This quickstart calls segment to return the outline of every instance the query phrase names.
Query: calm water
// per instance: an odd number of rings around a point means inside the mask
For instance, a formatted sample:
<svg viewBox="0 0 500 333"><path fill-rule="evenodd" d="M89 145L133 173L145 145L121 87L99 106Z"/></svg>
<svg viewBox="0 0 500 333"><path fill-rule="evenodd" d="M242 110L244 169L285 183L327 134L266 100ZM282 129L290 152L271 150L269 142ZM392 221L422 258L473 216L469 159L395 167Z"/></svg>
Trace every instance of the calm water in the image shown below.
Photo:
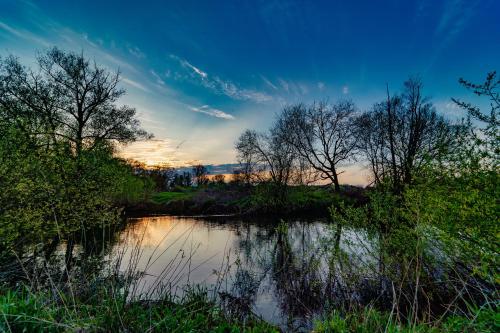
<svg viewBox="0 0 500 333"><path fill-rule="evenodd" d="M349 292L352 274L362 272L365 279L376 273L377 265L371 246L372 242L364 232L337 228L322 221L289 221L281 225L275 221L244 221L225 218L203 218L162 216L130 219L128 226L120 235L111 252L113 256L122 257L121 270L131 270L143 273L135 289L136 296L154 298L153 287L160 285L181 296L188 285L200 284L219 297L228 310L249 311L287 330L299 330L309 328L312 322L329 303L333 304L342 297L361 297L362 295ZM331 258L344 258L335 261Z"/></svg>

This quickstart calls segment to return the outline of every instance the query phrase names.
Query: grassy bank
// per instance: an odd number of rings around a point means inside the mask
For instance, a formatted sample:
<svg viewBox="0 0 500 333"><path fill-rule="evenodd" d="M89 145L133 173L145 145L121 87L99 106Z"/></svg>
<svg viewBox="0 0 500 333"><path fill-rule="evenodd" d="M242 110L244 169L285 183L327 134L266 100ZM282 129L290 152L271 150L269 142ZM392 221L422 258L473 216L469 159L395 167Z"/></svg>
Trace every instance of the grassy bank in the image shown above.
<svg viewBox="0 0 500 333"><path fill-rule="evenodd" d="M346 314L342 314L338 311L334 311L323 320L315 322L314 332L321 333L349 333L353 332L360 333L384 333L388 332L401 333L463 333L467 332L474 333L492 333L500 331L500 317L498 311L492 307L486 307L473 310L468 317L462 316L452 316L439 319L431 323L399 322L389 313L380 312L371 308L356 312L350 312Z"/></svg>
<svg viewBox="0 0 500 333"><path fill-rule="evenodd" d="M126 302L123 294L109 285L102 284L95 289L91 295L75 294L69 291L42 291L34 292L24 286L14 289L0 289L0 331L5 332L280 332L278 328L255 318L237 318L228 316L208 297L207 293L200 290L189 292L181 299L173 301L169 296L153 302L143 301ZM394 316L368 308L364 310L352 311L345 314L335 311L315 322L312 332L355 333L399 332L404 333L425 333L456 332L491 333L498 332L500 328L500 315L494 306L473 310L469 316L453 316L429 323L418 323L398 322Z"/></svg>
<svg viewBox="0 0 500 333"><path fill-rule="evenodd" d="M289 186L283 189L278 189L284 193L280 196L276 196L277 189L268 184L261 184L251 187L239 186L232 184L213 184L208 186L196 187L184 187L178 186L170 191L154 193L149 200L137 202L128 206L127 211L131 213L165 213L178 215L219 214L258 215L280 214L282 216L288 214L304 214L318 216L329 216L329 207L338 205L341 201L353 204L364 202L365 198L363 189L352 187L343 187L341 192L335 192L332 187L318 186Z"/></svg>
<svg viewBox="0 0 500 333"><path fill-rule="evenodd" d="M201 291L187 293L185 297L178 301L174 301L168 297L153 302L143 301L126 302L125 296L117 290L102 285L89 296L77 295L71 292L33 292L26 288L10 289L5 289L0 292L0 331L5 332L278 332L276 328L266 323L256 319L241 320L228 317L211 301L205 292Z"/></svg>

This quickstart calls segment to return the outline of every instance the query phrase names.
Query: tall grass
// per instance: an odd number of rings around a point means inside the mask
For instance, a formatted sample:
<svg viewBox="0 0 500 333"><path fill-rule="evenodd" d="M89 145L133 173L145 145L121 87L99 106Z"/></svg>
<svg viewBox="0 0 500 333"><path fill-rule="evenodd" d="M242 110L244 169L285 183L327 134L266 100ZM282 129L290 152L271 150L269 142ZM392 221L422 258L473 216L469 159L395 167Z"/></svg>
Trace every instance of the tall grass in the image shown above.
<svg viewBox="0 0 500 333"><path fill-rule="evenodd" d="M144 231L132 245L98 259L99 264L105 260L105 266L99 265L92 268L92 258L85 258L86 262L72 268L61 267L62 260L47 260L41 258L24 262L20 257L19 262L25 275L20 282L0 285L0 332L210 332L276 332L275 328L250 314L243 319L223 311L218 305L217 296L228 271L228 261L222 264L218 281L212 290L201 286L185 286L180 294L175 289L183 274L189 274L193 269L191 260L195 251L174 255L165 265L163 270L146 285L142 279L148 275L148 268L168 252L173 244L164 249L159 248L160 241L149 256L145 257L142 245ZM192 230L187 230L175 242L186 242Z"/></svg>
<svg viewBox="0 0 500 333"><path fill-rule="evenodd" d="M345 313L334 311L321 320L316 321L314 331L318 333L328 332L335 333L432 333L438 333L442 332L457 333L495 333L500 331L500 319L495 306L488 306L482 308L470 309L470 316L452 316L448 318L443 322L437 322L429 323L423 322L417 323L397 321L391 313L383 312L378 311L372 307L368 307L362 310Z"/></svg>

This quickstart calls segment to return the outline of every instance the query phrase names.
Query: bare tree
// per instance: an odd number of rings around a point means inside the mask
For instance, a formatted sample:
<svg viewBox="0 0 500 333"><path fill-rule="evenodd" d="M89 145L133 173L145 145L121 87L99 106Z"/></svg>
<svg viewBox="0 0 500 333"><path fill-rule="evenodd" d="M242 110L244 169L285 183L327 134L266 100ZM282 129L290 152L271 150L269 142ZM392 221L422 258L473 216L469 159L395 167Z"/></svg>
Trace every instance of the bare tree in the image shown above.
<svg viewBox="0 0 500 333"><path fill-rule="evenodd" d="M255 151L252 147L257 139L257 133L253 131L248 130L241 134L238 140L235 145L237 152L237 158L240 168L234 173L234 177L235 182L239 183L243 183L249 187L256 178L257 178L258 174L258 156Z"/></svg>
<svg viewBox="0 0 500 333"><path fill-rule="evenodd" d="M277 126L283 134L283 138L295 151L300 157L308 162L311 168L319 172L321 178L330 180L334 185L336 190L340 191L339 176L342 172L338 169L347 162L353 159L356 147L356 138L353 134L353 125L355 110L354 104L349 101L341 101L335 104L316 103L308 107L303 104L292 105L284 108L277 121Z"/></svg>
<svg viewBox="0 0 500 333"><path fill-rule="evenodd" d="M208 184L209 179L208 178L208 172L206 167L200 164L199 165L195 165L192 167L194 178L195 176L195 181L197 186L202 186Z"/></svg>
<svg viewBox="0 0 500 333"><path fill-rule="evenodd" d="M391 97L388 92L386 101L374 105L372 109L358 117L356 124L356 135L358 139L358 148L369 163L376 183L380 183L387 180L391 181L394 192L399 192L402 185L411 184L416 173L422 170L427 164L432 163L440 158L450 146L453 140L453 126L442 117L437 114L435 109L429 99L424 97L422 92L423 88L422 82L416 78L411 78L405 82L403 94Z"/></svg>
<svg viewBox="0 0 500 333"><path fill-rule="evenodd" d="M35 128L24 129L33 135L46 135L54 141L61 139L72 143L77 157L83 148L91 149L100 142L107 141L129 142L150 136L139 127L135 108L115 105L118 100L126 92L118 87L120 80L119 72L112 73L85 58L83 54L62 51L57 48L52 48L44 54L39 55L37 59L38 69L34 71L21 65L17 59L11 56L0 64L0 103L12 119L17 119L16 114L23 113L37 119L33 124L40 124Z"/></svg>
<svg viewBox="0 0 500 333"><path fill-rule="evenodd" d="M281 188L288 184L292 177L294 158L294 153L291 147L287 145L282 134L272 130L267 133L258 133L252 130L246 130L239 138L236 144L239 157L251 162L259 168L255 172L255 177L261 181L265 181L269 180L274 184Z"/></svg>

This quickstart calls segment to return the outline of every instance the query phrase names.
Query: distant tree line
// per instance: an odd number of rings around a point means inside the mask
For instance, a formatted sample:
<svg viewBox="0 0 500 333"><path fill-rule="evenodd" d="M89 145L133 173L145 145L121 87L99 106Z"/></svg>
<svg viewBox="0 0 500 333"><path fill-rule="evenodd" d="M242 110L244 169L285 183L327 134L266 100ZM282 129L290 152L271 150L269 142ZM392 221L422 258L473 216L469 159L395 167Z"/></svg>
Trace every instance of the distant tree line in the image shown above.
<svg viewBox="0 0 500 333"><path fill-rule="evenodd" d="M226 180L224 175L220 174L214 175L210 178L208 168L201 164L196 164L191 167L191 171L185 171L184 168L176 168L168 164L158 164L151 166L147 166L143 163L131 160L127 162L134 169L134 174L146 177L152 180L156 191L169 191L178 187L192 187L190 186L203 187L212 184L224 184Z"/></svg>

